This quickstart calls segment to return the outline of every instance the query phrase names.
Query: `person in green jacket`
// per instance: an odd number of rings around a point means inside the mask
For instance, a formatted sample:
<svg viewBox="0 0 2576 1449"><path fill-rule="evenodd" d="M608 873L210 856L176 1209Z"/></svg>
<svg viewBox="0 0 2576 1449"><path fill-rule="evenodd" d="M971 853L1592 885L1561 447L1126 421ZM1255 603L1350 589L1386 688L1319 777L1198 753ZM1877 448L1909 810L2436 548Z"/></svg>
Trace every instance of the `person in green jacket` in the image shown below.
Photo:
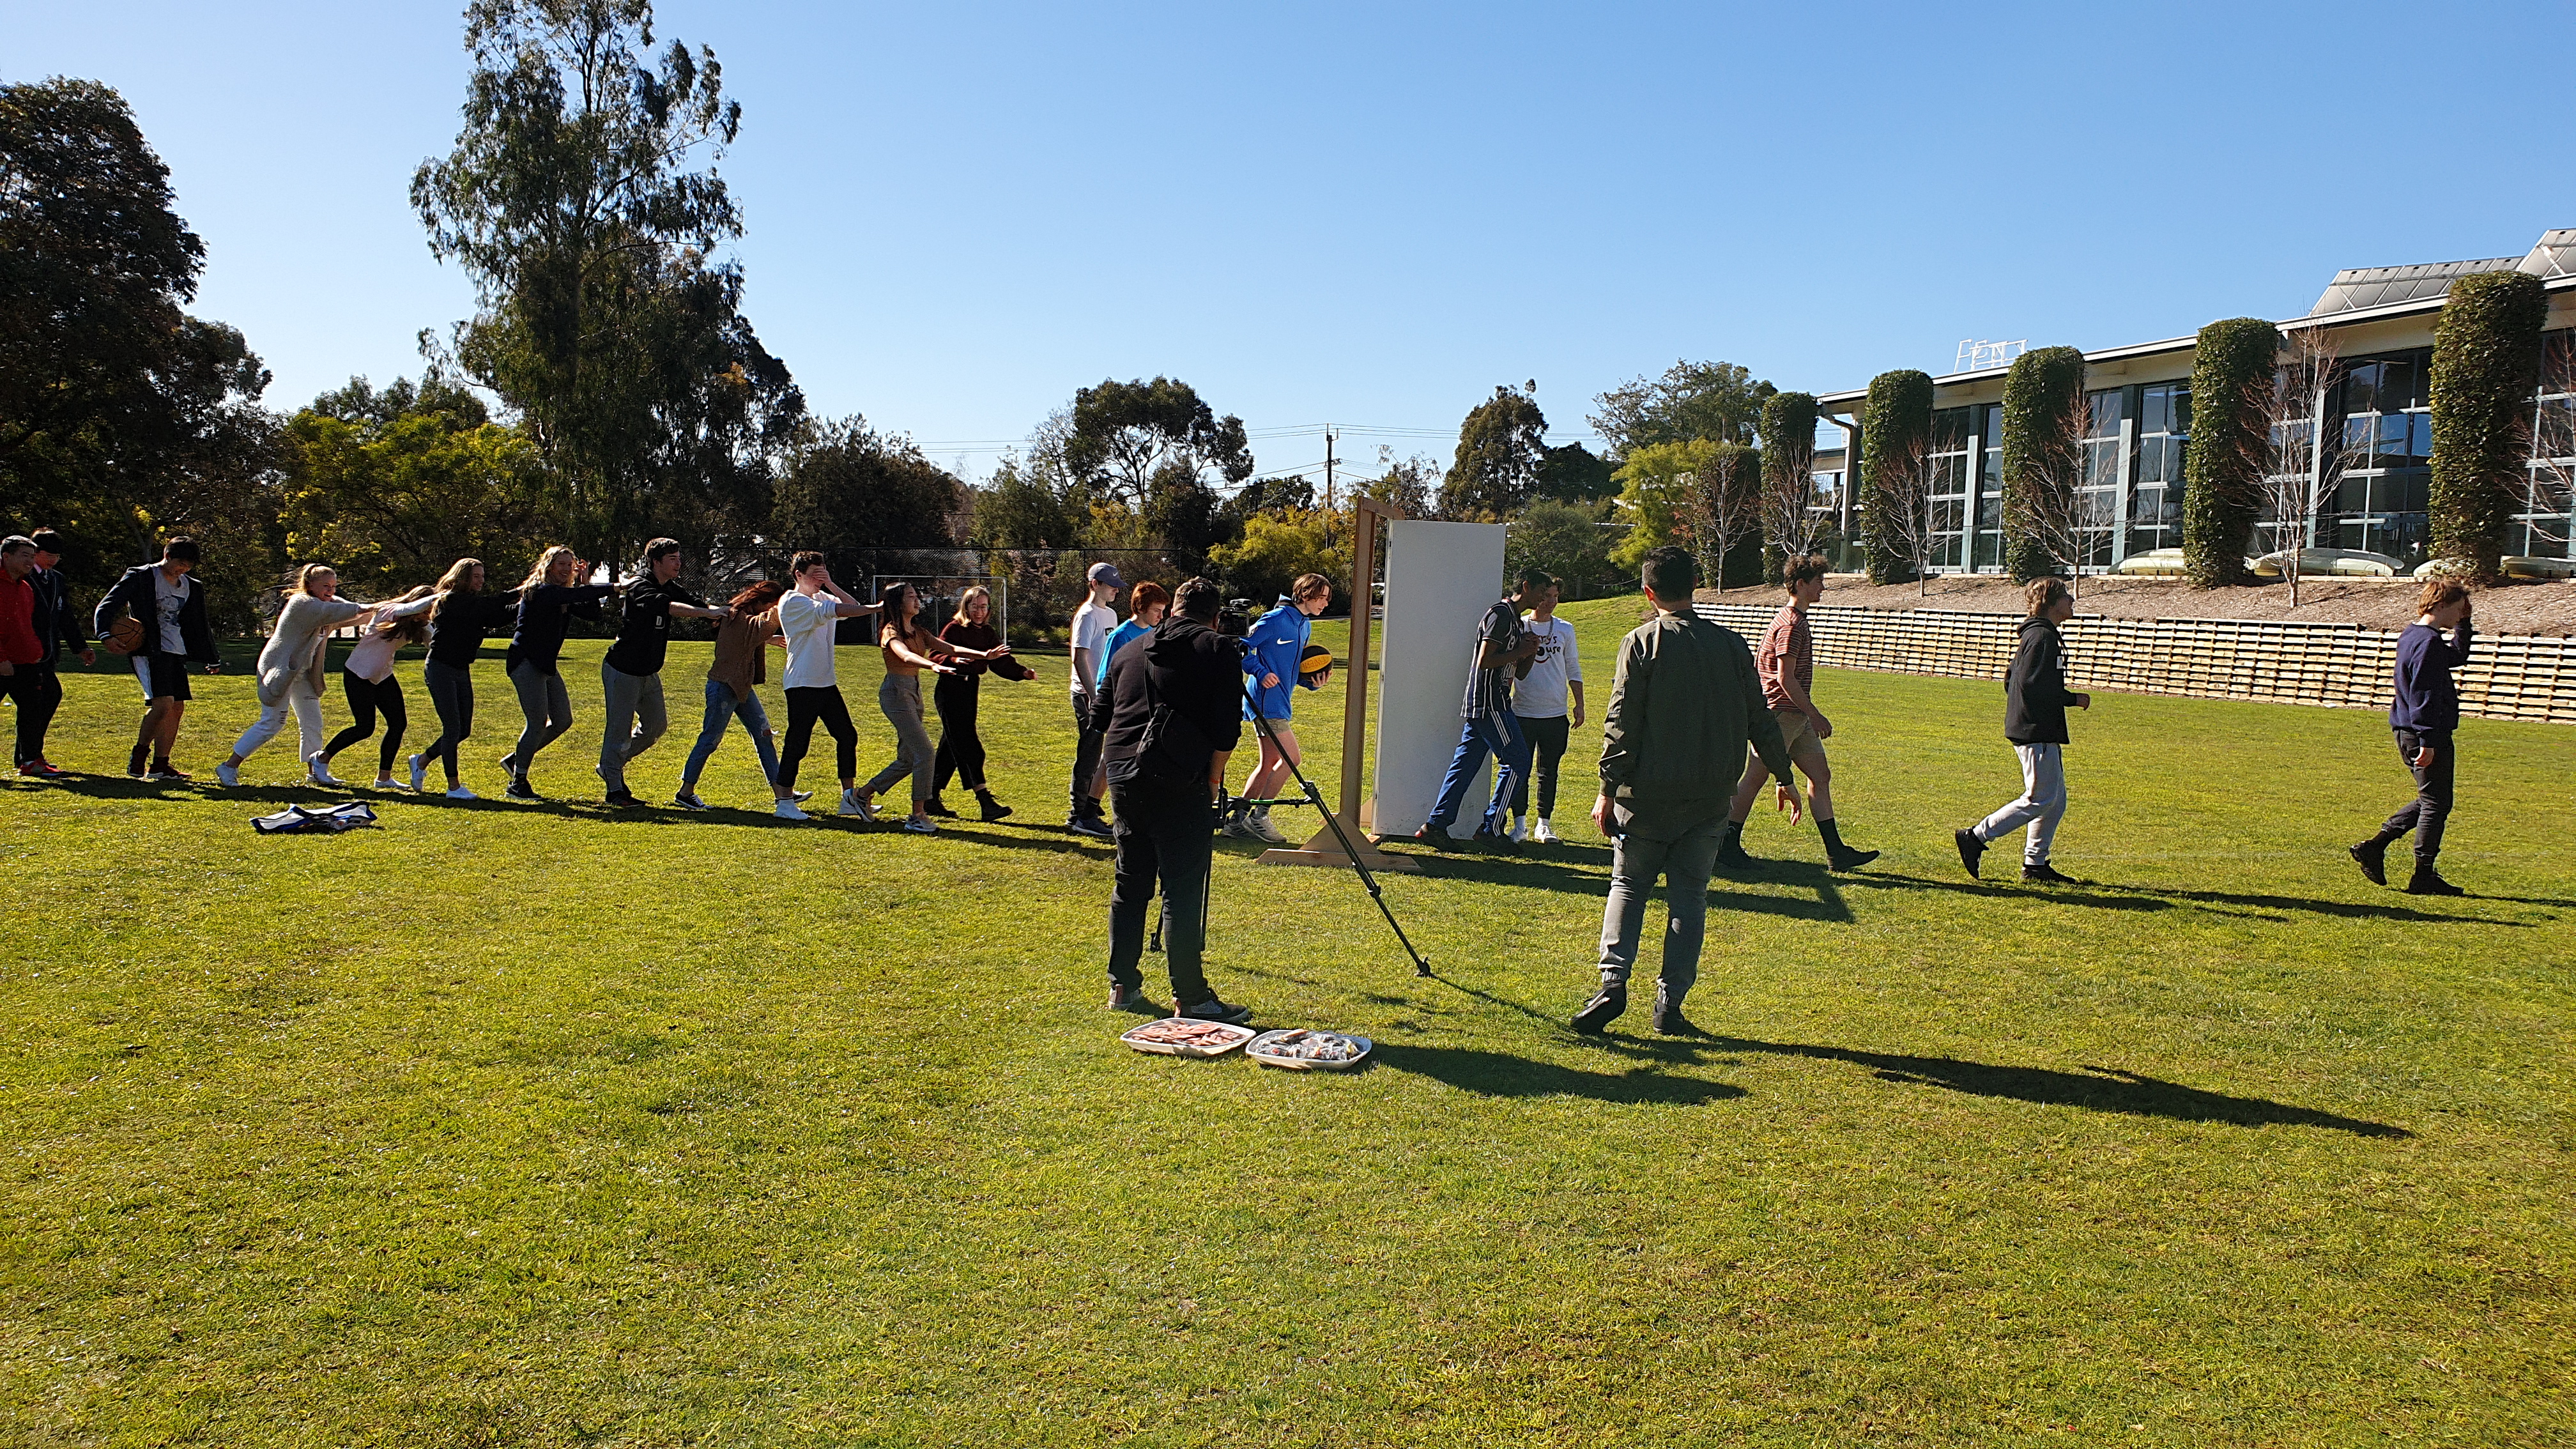
<svg viewBox="0 0 2576 1449"><path fill-rule="evenodd" d="M1691 611L1695 568L1688 551L1665 545L1647 553L1641 578L1656 615L1623 638L1603 730L1601 787L1591 813L1596 826L1614 841L1612 881L1602 927L1599 990L1573 1019L1575 1030L1596 1035L1625 1011L1628 979L1637 957L1646 899L1659 876L1667 883L1668 918L1653 1028L1667 1035L1698 1034L1680 1011L1684 996L1695 982L1705 927L1707 889L1749 743L1779 780L1790 782L1789 760L1751 651L1741 637Z"/></svg>

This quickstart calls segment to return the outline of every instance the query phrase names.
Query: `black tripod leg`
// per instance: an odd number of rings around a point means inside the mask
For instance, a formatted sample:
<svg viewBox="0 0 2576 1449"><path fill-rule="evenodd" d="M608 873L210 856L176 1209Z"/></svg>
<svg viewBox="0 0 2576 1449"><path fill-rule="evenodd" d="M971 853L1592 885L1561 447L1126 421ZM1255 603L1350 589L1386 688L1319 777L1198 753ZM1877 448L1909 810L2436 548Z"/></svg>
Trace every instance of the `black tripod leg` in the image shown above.
<svg viewBox="0 0 2576 1449"><path fill-rule="evenodd" d="M1385 900L1378 882L1345 832L1339 819L1326 805L1319 791L1303 773L1301 766L1282 749L1278 753L1309 802L1317 808L1374 902L1414 964L1419 977L1433 974L1427 961L1412 944ZM1266 718L1262 717L1247 680L1242 684L1242 691L1260 732L1278 749L1275 732Z"/></svg>

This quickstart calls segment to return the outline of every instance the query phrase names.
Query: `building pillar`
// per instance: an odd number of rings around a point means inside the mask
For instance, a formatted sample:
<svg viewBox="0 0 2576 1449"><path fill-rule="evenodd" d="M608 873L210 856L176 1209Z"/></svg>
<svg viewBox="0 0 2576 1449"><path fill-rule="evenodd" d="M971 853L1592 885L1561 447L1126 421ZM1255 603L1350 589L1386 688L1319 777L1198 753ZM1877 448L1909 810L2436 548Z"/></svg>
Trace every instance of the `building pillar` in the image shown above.
<svg viewBox="0 0 2576 1449"><path fill-rule="evenodd" d="M2112 527L2110 570L2115 572L2126 556L2127 521L2131 514L2134 486L2134 465L2139 389L2126 389L2119 441L2116 506Z"/></svg>

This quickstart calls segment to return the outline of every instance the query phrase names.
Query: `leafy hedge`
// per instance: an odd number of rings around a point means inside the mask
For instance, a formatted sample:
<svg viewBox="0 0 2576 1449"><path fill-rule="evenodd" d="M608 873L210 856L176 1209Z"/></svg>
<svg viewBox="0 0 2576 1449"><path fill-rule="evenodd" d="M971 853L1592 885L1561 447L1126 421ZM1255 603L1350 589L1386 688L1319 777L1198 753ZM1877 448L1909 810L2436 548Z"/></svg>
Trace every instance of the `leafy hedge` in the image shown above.
<svg viewBox="0 0 2576 1449"><path fill-rule="evenodd" d="M1774 476L1787 468L1813 467L1813 437L1819 415L1816 400L1810 393L1791 391L1775 393L1764 401L1759 426L1763 475L1766 487L1786 481ZM1785 554L1782 540L1765 538L1762 556L1764 582L1777 582L1782 577Z"/></svg>
<svg viewBox="0 0 2576 1449"><path fill-rule="evenodd" d="M1934 389L1931 377L1920 370L1900 369L1882 373L1871 381L1861 420L1861 453L1859 477L1864 480L1862 524L1867 546L1868 577L1874 583L1911 581L1913 561L1908 543L1882 525L1900 508L1922 506L1916 493L1920 480L1901 477L1899 470L1922 467L1929 440Z"/></svg>
<svg viewBox="0 0 2576 1449"><path fill-rule="evenodd" d="M2257 317L2214 321L2199 330L2190 388L2192 419L2182 506L2185 565L2190 580L2200 588L2243 582L2245 558L2260 511L2261 471L2268 441L2259 396L2279 365L2280 335L2274 323Z"/></svg>
<svg viewBox="0 0 2576 1449"><path fill-rule="evenodd" d="M2068 435L2062 423L2084 386L2085 361L2079 348L2060 346L2028 351L2016 359L2006 377L2001 411L2004 560L2013 578L2021 583L2060 572L2063 566L2041 542L2024 536L2015 524L2020 494L2029 487L2061 486L2078 476L2080 441Z"/></svg>
<svg viewBox="0 0 2576 1449"><path fill-rule="evenodd" d="M2434 448L2430 495L2431 552L2434 557L2467 560L2478 578L2496 577L2517 479L2526 467L2529 449L2523 430L2530 413L2548 305L2541 279L2516 271L2465 276L2452 283L2437 321L2430 374Z"/></svg>

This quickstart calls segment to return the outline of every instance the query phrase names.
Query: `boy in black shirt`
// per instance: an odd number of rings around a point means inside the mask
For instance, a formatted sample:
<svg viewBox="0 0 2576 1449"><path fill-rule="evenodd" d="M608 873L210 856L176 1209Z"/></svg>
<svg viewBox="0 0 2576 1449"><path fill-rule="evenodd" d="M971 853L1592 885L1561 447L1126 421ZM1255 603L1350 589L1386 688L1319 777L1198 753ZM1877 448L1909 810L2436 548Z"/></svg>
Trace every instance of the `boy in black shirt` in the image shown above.
<svg viewBox="0 0 2576 1449"><path fill-rule="evenodd" d="M712 607L674 582L683 565L677 540L658 538L647 544L643 575L628 586L624 596L618 636L603 660L601 674L606 713L598 771L607 788L606 803L623 807L637 804L624 779L624 766L655 743L667 730L667 713L659 674L665 660L672 616L721 620L730 616L726 607Z"/></svg>
<svg viewBox="0 0 2576 1449"><path fill-rule="evenodd" d="M1498 822L1507 809L1515 786L1527 776L1531 746L1510 706L1513 679L1527 673L1545 638L1522 627L1520 612L1523 603L1543 594L1554 582L1544 570L1523 570L1513 594L1490 608L1481 622L1461 711L1464 727L1433 811L1415 838L1436 846L1452 844L1451 828L1473 783L1481 778L1489 752L1498 766L1498 779L1475 837L1480 840L1503 839Z"/></svg>

